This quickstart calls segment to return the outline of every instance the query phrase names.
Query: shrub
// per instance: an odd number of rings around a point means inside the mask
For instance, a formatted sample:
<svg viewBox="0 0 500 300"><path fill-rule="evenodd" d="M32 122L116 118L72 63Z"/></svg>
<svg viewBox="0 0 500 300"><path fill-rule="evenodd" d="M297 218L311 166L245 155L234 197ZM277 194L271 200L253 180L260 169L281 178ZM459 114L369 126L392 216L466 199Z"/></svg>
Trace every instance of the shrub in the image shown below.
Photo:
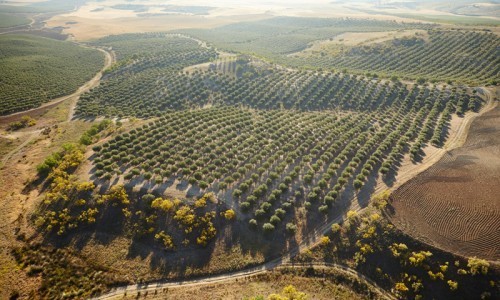
<svg viewBox="0 0 500 300"><path fill-rule="evenodd" d="M291 234L294 234L297 230L297 226L295 224L291 223L287 223L286 226L286 231Z"/></svg>
<svg viewBox="0 0 500 300"><path fill-rule="evenodd" d="M238 198L242 195L243 191L242 193L242 190L238 189L234 189L233 193L233 197Z"/></svg>
<svg viewBox="0 0 500 300"><path fill-rule="evenodd" d="M236 218L236 214L234 210L230 209L228 210L226 210L223 214L224 218L227 220L234 220Z"/></svg>
<svg viewBox="0 0 500 300"><path fill-rule="evenodd" d="M336 233L340 231L341 230L341 226L337 223L333 223L335 224L332 224L331 229L333 233Z"/></svg>
<svg viewBox="0 0 500 300"><path fill-rule="evenodd" d="M363 185L363 181L362 181L358 179L356 179L353 184L355 188L355 189L359 190Z"/></svg>
<svg viewBox="0 0 500 300"><path fill-rule="evenodd" d="M323 205L319 207L318 210L321 213L326 215L327 213L328 215L328 207L327 205Z"/></svg>
<svg viewBox="0 0 500 300"><path fill-rule="evenodd" d="M258 224L257 220L253 219L249 220L249 225L250 227L255 229L256 227L257 229Z"/></svg>
<svg viewBox="0 0 500 300"><path fill-rule="evenodd" d="M273 224L269 223L265 223L262 228L263 228L264 232L269 232L267 233L274 231L275 227Z"/></svg>
<svg viewBox="0 0 500 300"><path fill-rule="evenodd" d="M202 180L198 182L198 186L202 189L204 189L208 188L209 184L205 181Z"/></svg>
<svg viewBox="0 0 500 300"><path fill-rule="evenodd" d="M281 221L281 220L277 215L273 215L270 219L270 223L274 225L276 225L280 223Z"/></svg>
<svg viewBox="0 0 500 300"><path fill-rule="evenodd" d="M329 206L333 205L334 201L335 203L335 198L334 198L330 196L325 196L324 201L325 204Z"/></svg>
<svg viewBox="0 0 500 300"><path fill-rule="evenodd" d="M477 258L478 257L472 257L474 258L469 258L467 266L470 268L470 272L473 276L476 275L481 274L485 275L488 273L488 269L490 265L486 260Z"/></svg>
<svg viewBox="0 0 500 300"><path fill-rule="evenodd" d="M248 212L250 210L251 204L248 202L242 202L240 205L241 210L244 212Z"/></svg>
<svg viewBox="0 0 500 300"><path fill-rule="evenodd" d="M448 284L451 291L454 291L458 289L458 282L450 280L448 280L447 283Z"/></svg>

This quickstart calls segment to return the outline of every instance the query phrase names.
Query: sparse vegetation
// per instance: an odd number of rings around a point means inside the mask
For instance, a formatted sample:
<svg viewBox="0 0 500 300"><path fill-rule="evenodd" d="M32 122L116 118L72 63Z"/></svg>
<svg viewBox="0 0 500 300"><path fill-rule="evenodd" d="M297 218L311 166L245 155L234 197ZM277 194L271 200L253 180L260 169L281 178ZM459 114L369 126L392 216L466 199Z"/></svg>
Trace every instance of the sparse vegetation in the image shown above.
<svg viewBox="0 0 500 300"><path fill-rule="evenodd" d="M20 121L17 121L9 123L7 129L13 131L28 127L32 127L32 126L36 125L36 120L29 116L23 116Z"/></svg>

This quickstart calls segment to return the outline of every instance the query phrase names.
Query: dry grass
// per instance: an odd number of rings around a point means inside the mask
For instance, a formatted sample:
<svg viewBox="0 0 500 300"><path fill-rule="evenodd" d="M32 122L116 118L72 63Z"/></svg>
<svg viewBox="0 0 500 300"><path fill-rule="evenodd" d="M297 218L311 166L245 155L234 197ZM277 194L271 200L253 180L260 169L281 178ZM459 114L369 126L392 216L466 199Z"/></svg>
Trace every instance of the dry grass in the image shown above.
<svg viewBox="0 0 500 300"><path fill-rule="evenodd" d="M92 124L88 122L76 121L77 122L60 123L57 128L52 129L48 137L37 132L21 132L22 136L18 139L11 140L4 137L0 137L0 157L6 151L16 150L0 170L0 277L0 299L7 299L12 291L18 290L23 296L32 291L36 291L41 279L34 277L29 277L17 267L14 260L10 254L12 247L20 246L20 242L16 240L15 234L16 230L29 234L33 233L32 229L27 222L27 218L37 205L39 195L37 189L30 192L23 191L27 182L36 177L36 165L43 161L48 154L60 149L62 144L68 142L76 142L84 131L88 129ZM45 112L44 119L39 124L54 122L58 120L64 120L67 116L69 107L68 102L64 102ZM20 147L23 142L29 140L24 146Z"/></svg>

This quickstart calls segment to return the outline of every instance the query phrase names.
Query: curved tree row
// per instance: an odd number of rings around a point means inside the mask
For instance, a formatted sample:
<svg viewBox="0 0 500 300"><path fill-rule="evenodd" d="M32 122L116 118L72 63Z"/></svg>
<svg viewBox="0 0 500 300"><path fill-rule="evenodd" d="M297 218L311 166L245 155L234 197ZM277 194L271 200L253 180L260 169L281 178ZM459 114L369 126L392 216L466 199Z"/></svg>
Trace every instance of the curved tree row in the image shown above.
<svg viewBox="0 0 500 300"><path fill-rule="evenodd" d="M345 68L357 72L375 72L379 74L388 76L397 75L402 77L415 79L424 78L428 80L455 81L477 84L486 83L498 83L500 59L498 55L498 49L500 45L500 40L496 34L489 32L432 30L428 34L428 39L417 36L392 40L384 43L367 46L347 47L340 53L333 55L314 54L306 56L283 57L281 61L296 66L331 67L341 69Z"/></svg>
<svg viewBox="0 0 500 300"><path fill-rule="evenodd" d="M99 51L81 47L73 43L55 40L25 34L23 35L0 35L0 70L0 115L8 114L24 110L35 108L48 101L71 93L95 75L103 65L104 57Z"/></svg>

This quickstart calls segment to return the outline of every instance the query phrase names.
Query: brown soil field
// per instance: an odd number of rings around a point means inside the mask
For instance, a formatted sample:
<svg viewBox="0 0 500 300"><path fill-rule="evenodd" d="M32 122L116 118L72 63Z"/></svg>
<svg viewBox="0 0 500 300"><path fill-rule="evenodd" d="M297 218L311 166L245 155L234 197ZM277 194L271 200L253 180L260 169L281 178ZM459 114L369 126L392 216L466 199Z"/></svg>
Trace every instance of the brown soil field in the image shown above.
<svg viewBox="0 0 500 300"><path fill-rule="evenodd" d="M392 194L392 206L393 210L391 218L395 225L411 235L427 243L457 254L467 256L476 256L491 260L500 260L500 115L500 107L497 102L494 108L480 116L472 124L466 141L463 146L448 152L438 163L405 184Z"/></svg>
<svg viewBox="0 0 500 300"><path fill-rule="evenodd" d="M272 17L270 15L260 14L254 15L219 17L192 16L178 15L166 15L143 17L134 17L107 19L98 19L81 17L77 15L60 15L53 18L46 23L50 27L64 27L63 33L71 35L73 39L77 41L98 39L105 36L129 33L136 33L166 31L179 29L194 28L213 28L242 21L248 21L259 20Z"/></svg>

